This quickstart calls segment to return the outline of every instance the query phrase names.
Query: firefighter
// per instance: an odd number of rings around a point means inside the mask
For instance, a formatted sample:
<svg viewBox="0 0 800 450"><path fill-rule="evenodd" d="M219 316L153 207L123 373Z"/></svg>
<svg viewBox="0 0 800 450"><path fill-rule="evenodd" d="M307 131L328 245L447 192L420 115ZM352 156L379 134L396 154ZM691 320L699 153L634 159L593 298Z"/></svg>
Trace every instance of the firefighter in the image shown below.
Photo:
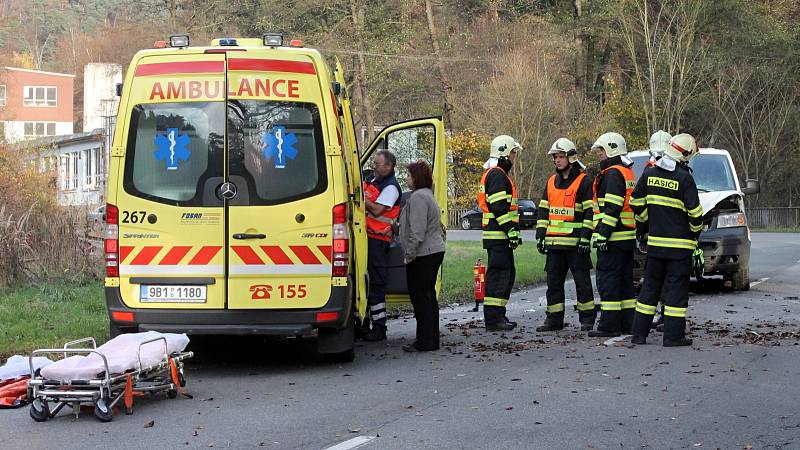
<svg viewBox="0 0 800 450"><path fill-rule="evenodd" d="M373 161L374 168L373 177L365 182L365 202L367 213L366 223L368 242L368 268L369 282L368 299L369 313L373 328L364 335L364 339L368 341L380 341L386 339L386 304L385 300L388 269L389 250L393 232L392 225L399 217L400 209L401 188L395 177L396 158L392 153L386 150L378 150L375 155Z"/></svg>
<svg viewBox="0 0 800 450"><path fill-rule="evenodd" d="M651 135L649 142L649 148L650 158L644 167L653 167L656 163L663 155L666 150L669 146L669 142L672 137L668 132L662 130L658 130ZM646 223L637 222L637 247L641 253L647 253L647 234ZM663 302L659 302L660 307L658 311L657 319L653 323L652 327L660 332L663 331ZM646 268L646 259L645 261L645 270Z"/></svg>
<svg viewBox="0 0 800 450"><path fill-rule="evenodd" d="M618 133L611 132L601 135L591 148L597 151L600 159L599 172L593 184L594 212L593 221L595 225L594 235L597 251L597 261L596 280L601 302L601 312L596 331L589 331L590 337L611 337L620 336L622 332L629 334L631 329L636 301L633 283L633 264L636 228L633 212L629 204L630 196L635 184L635 177L632 168L633 162L627 155L627 147L624 138Z"/></svg>
<svg viewBox="0 0 800 450"><path fill-rule="evenodd" d="M484 165L485 171L481 179L478 203L483 213L482 220L482 235L483 247L487 250L488 256L484 305L484 316L485 326L488 331L506 331L514 329L517 324L508 320L506 316L506 307L515 279L515 268L513 252L522 242L519 226L519 220L517 200L517 190L510 173L513 163L522 147L513 137L501 135L494 138L491 143L490 157Z"/></svg>
<svg viewBox="0 0 800 450"><path fill-rule="evenodd" d="M687 162L699 153L695 138L685 133L674 136L670 141L670 145L654 167L645 169L633 192L631 202L637 222L647 225L649 230L646 268L644 281L639 299L637 303L632 342L636 344L645 344L659 298L664 302L664 326L663 347L691 345L693 340L685 337L685 320L688 304L690 275L693 265L692 257L697 248L697 239L702 228L703 211L699 199L697 188Z"/></svg>
<svg viewBox="0 0 800 450"><path fill-rule="evenodd" d="M545 323L536 330L542 332L562 330L564 326L565 304L565 292L564 288L567 272L571 271L577 294L577 306L582 331L593 330L596 314L590 272L592 265L590 254L591 246L593 205L592 180L584 171L584 166L578 161L576 145L567 138L560 138L551 145L548 155L552 155L556 173L548 179L539 206L536 234L537 250L546 256L545 270L547 274L547 307Z"/></svg>

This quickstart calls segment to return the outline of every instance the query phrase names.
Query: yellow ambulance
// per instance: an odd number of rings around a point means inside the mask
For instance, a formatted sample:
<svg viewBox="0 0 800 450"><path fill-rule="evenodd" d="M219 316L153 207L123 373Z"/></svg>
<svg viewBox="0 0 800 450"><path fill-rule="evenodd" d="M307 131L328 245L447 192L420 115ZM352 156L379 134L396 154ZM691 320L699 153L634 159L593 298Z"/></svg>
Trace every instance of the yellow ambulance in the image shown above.
<svg viewBox="0 0 800 450"><path fill-rule="evenodd" d="M403 186L405 165L422 158L433 166L436 197L446 220L447 180L444 127L442 117L411 120L386 127L363 151L358 149L343 70L337 60L332 70L318 50L304 48L300 41L285 43L281 34L267 34L261 39L214 39L208 47L190 47L188 35L177 35L135 55L119 90L119 109L111 152L106 211L105 289L111 334L150 330L204 334L319 336L319 351L343 360L353 359L353 324L356 311L365 316L367 288L367 244L362 176L371 166L371 154L385 148L397 155L397 177ZM408 301L401 248L392 244L388 301Z"/></svg>

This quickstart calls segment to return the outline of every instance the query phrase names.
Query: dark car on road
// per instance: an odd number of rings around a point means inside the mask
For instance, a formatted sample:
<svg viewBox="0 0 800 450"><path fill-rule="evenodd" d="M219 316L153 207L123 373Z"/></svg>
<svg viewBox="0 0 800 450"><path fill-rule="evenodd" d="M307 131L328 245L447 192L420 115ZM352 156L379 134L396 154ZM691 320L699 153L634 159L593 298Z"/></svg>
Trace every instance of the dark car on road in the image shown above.
<svg viewBox="0 0 800 450"><path fill-rule="evenodd" d="M534 228L536 221L536 212L537 208L536 203L532 200L526 199L518 200L520 220L520 227L524 229L527 228ZM460 227L465 230L476 229L481 229L482 214L481 209L477 206L472 209L464 213L460 218Z"/></svg>

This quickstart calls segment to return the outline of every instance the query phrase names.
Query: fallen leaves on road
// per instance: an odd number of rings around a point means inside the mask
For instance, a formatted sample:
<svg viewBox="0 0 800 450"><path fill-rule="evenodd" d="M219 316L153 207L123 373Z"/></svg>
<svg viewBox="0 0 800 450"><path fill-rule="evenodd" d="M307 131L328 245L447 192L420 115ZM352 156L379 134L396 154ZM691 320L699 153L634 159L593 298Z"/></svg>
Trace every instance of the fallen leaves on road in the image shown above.
<svg viewBox="0 0 800 450"><path fill-rule="evenodd" d="M152 428L154 425L154 421L151 421L144 424L143 428Z"/></svg>

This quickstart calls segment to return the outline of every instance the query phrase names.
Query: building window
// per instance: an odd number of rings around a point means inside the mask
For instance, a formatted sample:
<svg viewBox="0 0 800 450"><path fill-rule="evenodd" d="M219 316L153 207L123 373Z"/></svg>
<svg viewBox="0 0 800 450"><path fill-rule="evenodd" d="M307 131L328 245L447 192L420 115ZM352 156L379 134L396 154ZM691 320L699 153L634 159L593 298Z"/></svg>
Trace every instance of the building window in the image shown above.
<svg viewBox="0 0 800 450"><path fill-rule="evenodd" d="M57 106L57 87L47 86L25 86L24 91L23 102L24 106L55 107Z"/></svg>
<svg viewBox="0 0 800 450"><path fill-rule="evenodd" d="M0 106L6 106L6 86L4 85L0 85Z"/></svg>
<svg viewBox="0 0 800 450"><path fill-rule="evenodd" d="M54 136L56 133L56 126L55 122L24 122L24 134L23 132L25 138L31 138L47 136Z"/></svg>

